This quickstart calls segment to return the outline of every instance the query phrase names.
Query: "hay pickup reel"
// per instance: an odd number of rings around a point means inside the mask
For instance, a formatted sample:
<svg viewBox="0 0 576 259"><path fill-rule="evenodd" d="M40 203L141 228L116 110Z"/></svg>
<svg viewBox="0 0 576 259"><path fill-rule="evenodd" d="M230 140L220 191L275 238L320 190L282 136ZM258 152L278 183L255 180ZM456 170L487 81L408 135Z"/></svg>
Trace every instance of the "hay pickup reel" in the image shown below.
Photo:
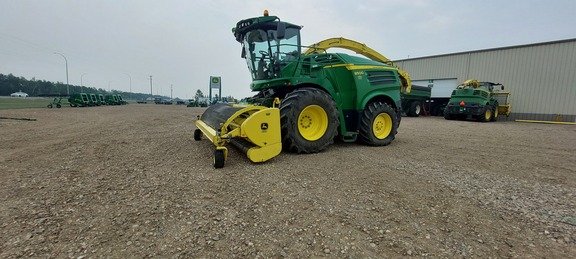
<svg viewBox="0 0 576 259"><path fill-rule="evenodd" d="M214 153L213 162L214 168L222 168L228 156L227 144L231 143L238 148L243 151L252 162L264 162L280 154L282 147L280 120L280 111L276 106L271 107L248 105L250 106L233 106L226 104L216 104L211 106L200 116L196 122L197 129L194 132L194 138L197 142L202 139L202 136L206 136L216 147ZM276 105L280 101L276 100Z"/></svg>

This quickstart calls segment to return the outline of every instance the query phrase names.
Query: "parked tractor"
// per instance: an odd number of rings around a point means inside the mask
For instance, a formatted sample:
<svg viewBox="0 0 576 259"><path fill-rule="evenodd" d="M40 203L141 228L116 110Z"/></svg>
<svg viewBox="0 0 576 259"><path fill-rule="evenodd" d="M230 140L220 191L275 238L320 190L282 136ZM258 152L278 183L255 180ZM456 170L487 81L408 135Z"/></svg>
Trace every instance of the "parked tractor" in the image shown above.
<svg viewBox="0 0 576 259"><path fill-rule="evenodd" d="M98 94L97 96L98 98L98 102L99 100L100 105L106 105L105 99L103 94Z"/></svg>
<svg viewBox="0 0 576 259"><path fill-rule="evenodd" d="M120 104L118 99L117 95L106 95L105 98L106 104L109 105L118 105Z"/></svg>
<svg viewBox="0 0 576 259"><path fill-rule="evenodd" d="M89 99L89 105L92 106L100 106L100 103L97 96L95 95L97 94L91 93L89 95L88 93Z"/></svg>
<svg viewBox="0 0 576 259"><path fill-rule="evenodd" d="M338 137L345 142L359 142L374 146L386 146L394 140L400 123L401 103L400 92L410 92L411 87L409 75L402 71L386 58L363 44L342 38L332 38L310 46L303 53L300 35L301 26L285 22L265 11L263 16L239 21L232 30L236 40L242 45L241 57L245 59L253 81L249 87L258 94L247 100L249 105L241 106L218 103L209 107L196 121L197 128L194 132L194 139L199 140L205 135L216 147L213 161L216 168L223 167L228 153L227 144L231 143L243 151L252 162L264 162L276 156L283 150L296 153L315 153L325 150ZM368 58L339 53L327 53L328 49L333 47L349 49Z"/></svg>
<svg viewBox="0 0 576 259"><path fill-rule="evenodd" d="M71 107L84 107L89 106L89 98L87 94L85 93L80 93L76 94L72 94L68 99L68 101Z"/></svg>
<svg viewBox="0 0 576 259"><path fill-rule="evenodd" d="M123 105L128 104L128 102L122 99L124 98L119 94L117 95L118 103L118 104Z"/></svg>
<svg viewBox="0 0 576 259"><path fill-rule="evenodd" d="M511 110L509 101L510 92L504 92L504 87L502 84L489 82L478 82L477 80L471 79L461 84L453 91L449 102L445 109L444 114L445 119L450 120L456 119L461 120L465 120L470 117L475 120L482 122L497 121L499 115L504 115L509 116Z"/></svg>

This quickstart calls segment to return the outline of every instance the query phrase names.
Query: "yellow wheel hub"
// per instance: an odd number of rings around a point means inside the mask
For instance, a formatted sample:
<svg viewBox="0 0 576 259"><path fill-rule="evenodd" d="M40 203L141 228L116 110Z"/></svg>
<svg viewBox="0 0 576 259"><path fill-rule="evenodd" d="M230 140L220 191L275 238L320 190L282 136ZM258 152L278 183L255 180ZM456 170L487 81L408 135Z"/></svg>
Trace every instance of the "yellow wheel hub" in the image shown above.
<svg viewBox="0 0 576 259"><path fill-rule="evenodd" d="M485 114L485 118L486 120L490 120L491 119L491 115L492 111L490 109L486 109Z"/></svg>
<svg viewBox="0 0 576 259"><path fill-rule="evenodd" d="M320 139L325 133L328 127L328 117L324 109L317 105L311 105L303 109L298 118L298 130L301 136L305 139L309 141L314 141Z"/></svg>
<svg viewBox="0 0 576 259"><path fill-rule="evenodd" d="M379 139L383 139L389 136L392 130L392 119L389 114L385 113L382 113L375 117L375 118L372 125L374 136Z"/></svg>

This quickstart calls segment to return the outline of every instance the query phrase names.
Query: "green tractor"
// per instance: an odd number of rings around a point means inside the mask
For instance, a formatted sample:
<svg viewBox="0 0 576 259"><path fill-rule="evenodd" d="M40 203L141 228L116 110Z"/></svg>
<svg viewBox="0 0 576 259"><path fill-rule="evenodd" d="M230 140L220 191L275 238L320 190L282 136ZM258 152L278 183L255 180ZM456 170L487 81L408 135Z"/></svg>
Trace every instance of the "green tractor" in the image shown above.
<svg viewBox="0 0 576 259"><path fill-rule="evenodd" d="M98 101L100 104L101 105L106 105L106 102L103 94L97 94Z"/></svg>
<svg viewBox="0 0 576 259"><path fill-rule="evenodd" d="M488 82L479 82L476 80L472 79L466 81L458 86L452 93L451 97L444 111L444 115L445 119L450 120L458 119L459 120L465 120L469 118L482 122L497 121L499 115L504 115L509 116L510 112L510 105L508 102L509 92L503 92L504 88L503 84Z"/></svg>
<svg viewBox="0 0 576 259"><path fill-rule="evenodd" d="M279 154L281 150L297 153L315 153L325 150L338 137L345 142L359 142L374 146L386 146L394 140L400 123L401 102L400 91L409 92L411 87L409 76L380 54L360 43L342 38L332 38L307 47L307 52L302 49L300 34L302 26L284 22L265 11L264 16L241 20L232 31L236 39L241 45L241 57L246 60L252 80L250 87L257 94L246 100L249 104L245 108L220 103L211 105L196 122L198 128L194 133L194 139L199 140L204 134L217 146L214 155L214 167L222 167L228 152L224 145L230 142L246 153L252 162L263 162ZM354 51L368 58L339 53L328 53L327 49L337 47Z"/></svg>
<svg viewBox="0 0 576 259"><path fill-rule="evenodd" d="M122 99L124 98L119 94L117 95L118 103L118 104L123 105L128 104L128 102Z"/></svg>
<svg viewBox="0 0 576 259"><path fill-rule="evenodd" d="M89 99L89 105L92 106L100 106L100 103L97 96L95 95L97 94L91 93L89 95L88 93Z"/></svg>
<svg viewBox="0 0 576 259"><path fill-rule="evenodd" d="M72 94L68 99L68 101L71 107L84 107L89 106L89 98L87 94L85 93L80 93L76 94Z"/></svg>
<svg viewBox="0 0 576 259"><path fill-rule="evenodd" d="M118 99L117 95L106 95L105 98L106 104L109 105L118 105L120 104Z"/></svg>

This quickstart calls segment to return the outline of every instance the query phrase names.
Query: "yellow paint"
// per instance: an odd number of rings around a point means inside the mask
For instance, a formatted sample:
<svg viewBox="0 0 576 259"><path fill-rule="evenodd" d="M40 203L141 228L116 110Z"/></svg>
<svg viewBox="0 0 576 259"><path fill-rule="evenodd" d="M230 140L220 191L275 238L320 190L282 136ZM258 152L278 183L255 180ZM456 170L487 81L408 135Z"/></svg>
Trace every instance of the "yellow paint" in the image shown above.
<svg viewBox="0 0 576 259"><path fill-rule="evenodd" d="M373 132L375 137L379 139L384 139L389 136L392 130L392 120L389 114L385 113L381 113L374 119L372 127L373 127Z"/></svg>
<svg viewBox="0 0 576 259"><path fill-rule="evenodd" d="M317 105L311 105L303 109L300 114L298 118L298 130L301 136L305 139L309 141L315 141L321 138L325 133L328 127L328 117L324 109Z"/></svg>
<svg viewBox="0 0 576 259"><path fill-rule="evenodd" d="M224 146L229 143L232 138L241 137L256 145L247 151L247 155L250 160L254 162L264 162L278 155L282 151L280 120L280 112L278 108L270 108L262 106L248 106L236 112L222 124L220 129L214 129L201 120L197 120L195 124L210 141L215 145L217 150L223 150L226 161L228 154L228 149Z"/></svg>
<svg viewBox="0 0 576 259"><path fill-rule="evenodd" d="M576 125L576 122L564 122L550 121L546 121L528 120L516 120L516 122L536 123L552 124L569 125Z"/></svg>

